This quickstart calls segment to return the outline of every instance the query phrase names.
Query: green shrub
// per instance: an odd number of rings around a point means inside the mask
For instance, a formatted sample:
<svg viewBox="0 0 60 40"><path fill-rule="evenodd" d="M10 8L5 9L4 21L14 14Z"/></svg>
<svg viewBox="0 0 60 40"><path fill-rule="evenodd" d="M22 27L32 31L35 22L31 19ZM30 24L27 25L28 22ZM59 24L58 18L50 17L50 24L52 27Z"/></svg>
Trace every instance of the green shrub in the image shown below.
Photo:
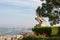
<svg viewBox="0 0 60 40"><path fill-rule="evenodd" d="M45 33L49 36L60 36L60 27L58 26L59 27L55 26L57 27L50 26L52 27L46 26L48 27L41 27L37 25L37 27L36 25L33 29L32 27L32 31L36 33L37 35L41 34L41 36L44 32Z"/></svg>
<svg viewBox="0 0 60 40"><path fill-rule="evenodd" d="M29 37L24 37L23 40L37 40L39 38L35 37L27 36Z"/></svg>
<svg viewBox="0 0 60 40"><path fill-rule="evenodd" d="M24 37L23 40L60 40L60 36L59 38L55 37L42 37L44 38L37 36L33 37L29 36L28 37Z"/></svg>
<svg viewBox="0 0 60 40"><path fill-rule="evenodd" d="M42 35L44 33L48 35L49 37L51 33L51 28L49 27L44 27L38 28L40 27L36 27L31 30L37 34L37 35L41 34Z"/></svg>

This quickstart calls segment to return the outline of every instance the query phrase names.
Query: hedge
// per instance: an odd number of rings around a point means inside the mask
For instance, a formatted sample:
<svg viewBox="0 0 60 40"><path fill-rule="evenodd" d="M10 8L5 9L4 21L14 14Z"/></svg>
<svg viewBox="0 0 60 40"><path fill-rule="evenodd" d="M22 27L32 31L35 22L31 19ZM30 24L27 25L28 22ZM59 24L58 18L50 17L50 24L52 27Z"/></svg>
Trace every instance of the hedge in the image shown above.
<svg viewBox="0 0 60 40"><path fill-rule="evenodd" d="M35 37L27 36L29 37L24 37L23 40L60 40L60 37L47 37L43 38L39 37Z"/></svg>
<svg viewBox="0 0 60 40"><path fill-rule="evenodd" d="M48 27L50 26L46 27L42 27L36 26L33 28L32 27L32 31L36 33L37 35L40 34L42 35L44 33L48 35L49 36L60 36L60 27L56 26L58 27Z"/></svg>

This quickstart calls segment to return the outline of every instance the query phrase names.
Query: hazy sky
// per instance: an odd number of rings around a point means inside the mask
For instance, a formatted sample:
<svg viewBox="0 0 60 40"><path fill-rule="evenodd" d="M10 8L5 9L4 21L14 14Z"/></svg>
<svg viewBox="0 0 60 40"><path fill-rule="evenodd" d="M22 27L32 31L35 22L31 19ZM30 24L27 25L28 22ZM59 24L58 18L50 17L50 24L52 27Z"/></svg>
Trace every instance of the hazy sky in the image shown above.
<svg viewBox="0 0 60 40"><path fill-rule="evenodd" d="M34 20L35 16L35 9L36 9L39 4L40 6L40 1L38 0L0 0L0 27L30 27L31 25L31 27L35 25L36 23L35 18Z"/></svg>
<svg viewBox="0 0 60 40"><path fill-rule="evenodd" d="M36 25L37 23L37 21L35 21L35 15L36 17L35 12L36 8L40 5L41 5L41 4L40 0L0 0L0 27L32 27Z"/></svg>

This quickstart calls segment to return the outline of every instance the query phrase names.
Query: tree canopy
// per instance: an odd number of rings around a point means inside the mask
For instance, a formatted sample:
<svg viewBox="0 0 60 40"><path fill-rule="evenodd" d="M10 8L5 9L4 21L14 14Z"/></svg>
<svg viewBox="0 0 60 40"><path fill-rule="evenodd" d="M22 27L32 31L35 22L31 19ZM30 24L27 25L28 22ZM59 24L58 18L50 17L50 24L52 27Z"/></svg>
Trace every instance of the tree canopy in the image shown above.
<svg viewBox="0 0 60 40"><path fill-rule="evenodd" d="M47 17L49 18L50 25L52 26L56 24L59 24L60 20L60 0L39 0L43 2L44 1L47 3L42 3L42 4L41 8L39 5L37 9L36 8L36 13L40 15L38 16Z"/></svg>

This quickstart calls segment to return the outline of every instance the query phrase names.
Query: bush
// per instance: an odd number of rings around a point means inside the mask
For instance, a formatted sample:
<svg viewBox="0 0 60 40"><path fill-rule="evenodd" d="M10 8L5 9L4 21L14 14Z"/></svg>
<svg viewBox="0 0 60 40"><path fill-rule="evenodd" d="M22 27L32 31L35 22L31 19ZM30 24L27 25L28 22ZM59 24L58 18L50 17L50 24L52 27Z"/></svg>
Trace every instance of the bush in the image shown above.
<svg viewBox="0 0 60 40"><path fill-rule="evenodd" d="M24 37L23 40L37 40L39 38L35 37L27 36L29 37Z"/></svg>
<svg viewBox="0 0 60 40"><path fill-rule="evenodd" d="M48 35L49 36L60 36L60 27L52 27L54 26L48 27L49 26L45 27L41 27L38 25L36 26L33 28L32 27L32 31L36 33L37 35L41 34L42 35L44 33Z"/></svg>
<svg viewBox="0 0 60 40"><path fill-rule="evenodd" d="M60 40L60 36L59 38L55 37L48 37L42 38L38 36L33 37L29 36L28 37L24 37L23 40Z"/></svg>
<svg viewBox="0 0 60 40"><path fill-rule="evenodd" d="M42 35L44 33L48 35L49 37L51 33L51 28L49 27L42 27L40 28L36 27L31 30L37 34L37 35L41 34Z"/></svg>

